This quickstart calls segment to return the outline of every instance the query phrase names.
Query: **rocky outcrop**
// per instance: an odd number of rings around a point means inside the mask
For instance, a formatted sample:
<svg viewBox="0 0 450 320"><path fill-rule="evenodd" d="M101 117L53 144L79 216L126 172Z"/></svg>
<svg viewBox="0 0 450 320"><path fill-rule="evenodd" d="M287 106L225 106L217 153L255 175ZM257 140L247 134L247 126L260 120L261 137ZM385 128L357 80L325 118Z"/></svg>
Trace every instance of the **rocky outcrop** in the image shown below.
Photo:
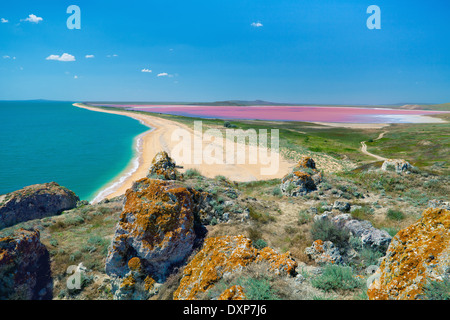
<svg viewBox="0 0 450 320"><path fill-rule="evenodd" d="M284 195L293 196L299 196L304 195L308 193L317 189L317 184L321 182L322 178L321 173L317 171L315 163L313 159L309 157L303 156L296 166L293 168L292 172L283 177L280 187L281 190Z"/></svg>
<svg viewBox="0 0 450 320"><path fill-rule="evenodd" d="M312 246L305 249L305 253L306 253L308 257L317 263L325 264L327 263L338 264L344 262L341 256L338 248L334 246L334 244L330 241L317 240L313 242Z"/></svg>
<svg viewBox="0 0 450 320"><path fill-rule="evenodd" d="M372 226L372 224L368 221L353 219L350 214L342 214L332 218L332 221L338 226L347 230L355 237L360 239L363 246L372 248L382 252L386 251L392 239L392 238L387 231L378 229Z"/></svg>
<svg viewBox="0 0 450 320"><path fill-rule="evenodd" d="M408 300L421 299L423 292L423 288L428 280L442 280L444 276L450 276L450 211L445 209L429 208L423 212L421 219L414 224L400 231L394 236L381 265L376 274L378 277L371 285L368 291L369 300L384 300L388 299L397 300Z"/></svg>
<svg viewBox="0 0 450 320"><path fill-rule="evenodd" d="M147 177L152 178L160 178L166 180L175 180L180 179L184 176L176 170L176 164L174 160L169 156L167 152L161 151L156 154L153 160Z"/></svg>
<svg viewBox="0 0 450 320"><path fill-rule="evenodd" d="M37 300L52 299L52 284L50 266L49 253L46 248L40 241L40 235L38 231L30 231L23 229L19 229L14 235L6 237L0 238L0 300Z"/></svg>
<svg viewBox="0 0 450 320"><path fill-rule="evenodd" d="M439 200L433 199L428 202L428 207L431 208L438 208L450 210L450 202L445 202L441 200Z"/></svg>
<svg viewBox="0 0 450 320"><path fill-rule="evenodd" d="M342 212L349 212L351 207L350 203L341 201L335 201L332 208L338 210Z"/></svg>
<svg viewBox="0 0 450 320"><path fill-rule="evenodd" d="M202 250L197 253L189 264L185 267L180 284L173 296L175 300L187 300L198 299L198 297L211 289L223 278L240 271L252 264L259 263L267 263L270 271L274 274L283 275L294 274L297 263L290 257L290 253L279 254L269 247L259 250L253 247L251 240L241 235L237 236L228 236L209 238L205 240ZM223 293L228 296L233 295L231 293Z"/></svg>
<svg viewBox="0 0 450 320"><path fill-rule="evenodd" d="M382 165L381 170L386 171L395 171L395 172L400 174L401 173L408 172L413 168L406 160L402 159L388 159L384 161Z"/></svg>
<svg viewBox="0 0 450 320"><path fill-rule="evenodd" d="M58 214L65 210L73 209L79 200L75 193L59 185L55 182L32 185L5 195L0 196L0 229L11 226L18 223L34 219L38 219Z"/></svg>
<svg viewBox="0 0 450 320"><path fill-rule="evenodd" d="M135 257L140 259L142 270L157 281L162 281L171 266L180 262L191 252L195 240L194 225L194 203L192 191L178 185L174 181L154 180L145 178L135 182L133 187L126 192L124 207L119 220L106 262L106 271L109 275L124 277L130 272L129 261Z"/></svg>

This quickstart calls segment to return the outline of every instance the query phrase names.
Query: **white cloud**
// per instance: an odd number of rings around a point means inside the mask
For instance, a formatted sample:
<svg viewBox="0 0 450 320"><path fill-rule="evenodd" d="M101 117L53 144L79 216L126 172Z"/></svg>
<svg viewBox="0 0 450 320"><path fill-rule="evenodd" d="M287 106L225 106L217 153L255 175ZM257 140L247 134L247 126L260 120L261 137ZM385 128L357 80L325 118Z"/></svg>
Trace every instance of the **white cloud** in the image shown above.
<svg viewBox="0 0 450 320"><path fill-rule="evenodd" d="M25 19L21 19L21 21L27 21L33 23L40 23L38 22L43 21L43 19L44 18L40 17L35 16L37 15L31 14Z"/></svg>
<svg viewBox="0 0 450 320"><path fill-rule="evenodd" d="M76 75L74 75L74 79L78 79L78 76Z"/></svg>
<svg viewBox="0 0 450 320"><path fill-rule="evenodd" d="M5 55L1 58L6 59L10 59L11 57L7 55Z"/></svg>
<svg viewBox="0 0 450 320"><path fill-rule="evenodd" d="M141 72L147 73L151 73L152 71L152 70L144 68L144 69L141 70Z"/></svg>
<svg viewBox="0 0 450 320"><path fill-rule="evenodd" d="M258 27L263 27L263 24L262 23L258 21L259 22L255 22L251 23L251 26L253 27L260 28Z"/></svg>
<svg viewBox="0 0 450 320"><path fill-rule="evenodd" d="M107 58L115 57L119 57L118 56L117 54L112 54L114 55L107 55Z"/></svg>
<svg viewBox="0 0 450 320"><path fill-rule="evenodd" d="M169 74L164 72L165 73L160 73L156 76L158 77L162 77L169 76Z"/></svg>
<svg viewBox="0 0 450 320"><path fill-rule="evenodd" d="M67 53L63 53L61 56L57 55L51 55L45 59L48 60L53 60L57 61L68 62L75 61L75 57L74 56Z"/></svg>
<svg viewBox="0 0 450 320"><path fill-rule="evenodd" d="M93 58L96 56L92 55L85 55L85 58L90 59L88 58Z"/></svg>
<svg viewBox="0 0 450 320"><path fill-rule="evenodd" d="M7 23L10 21L4 18L1 18L0 22L1 20L1 23Z"/></svg>

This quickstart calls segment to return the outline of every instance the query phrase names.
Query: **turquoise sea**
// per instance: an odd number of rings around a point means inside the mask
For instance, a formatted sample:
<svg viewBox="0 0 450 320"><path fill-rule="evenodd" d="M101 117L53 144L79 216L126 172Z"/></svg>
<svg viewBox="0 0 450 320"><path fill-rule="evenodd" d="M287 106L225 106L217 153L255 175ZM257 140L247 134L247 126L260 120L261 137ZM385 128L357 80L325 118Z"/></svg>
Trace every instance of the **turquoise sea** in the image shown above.
<svg viewBox="0 0 450 320"><path fill-rule="evenodd" d="M130 167L136 154L135 137L150 129L133 119L123 116L90 111L73 106L72 102L38 101L0 101L0 194L8 193L28 185L53 181L74 191L81 199L92 200L98 192Z"/></svg>

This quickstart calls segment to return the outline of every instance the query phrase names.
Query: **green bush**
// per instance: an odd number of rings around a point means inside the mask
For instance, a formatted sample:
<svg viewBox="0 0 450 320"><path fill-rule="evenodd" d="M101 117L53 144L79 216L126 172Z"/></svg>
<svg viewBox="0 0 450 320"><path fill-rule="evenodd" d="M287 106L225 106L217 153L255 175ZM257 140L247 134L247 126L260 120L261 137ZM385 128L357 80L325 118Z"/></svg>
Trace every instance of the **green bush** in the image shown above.
<svg viewBox="0 0 450 320"><path fill-rule="evenodd" d="M363 286L363 280L359 279L354 276L353 271L351 267L346 267L335 265L326 265L323 270L323 273L319 276L315 277L311 282L312 285L317 288L327 292L331 290L351 290L359 288Z"/></svg>
<svg viewBox="0 0 450 320"><path fill-rule="evenodd" d="M311 220L311 216L310 215L306 210L302 210L299 212L298 219L298 224L301 225L307 223Z"/></svg>
<svg viewBox="0 0 450 320"><path fill-rule="evenodd" d="M436 280L427 282L424 287L424 298L428 300L450 300L450 276L445 276L442 281L438 281Z"/></svg>
<svg viewBox="0 0 450 320"><path fill-rule="evenodd" d="M250 300L278 300L279 298L275 291L272 287L268 279L266 278L248 278L242 282L242 286L243 286L246 297Z"/></svg>
<svg viewBox="0 0 450 320"><path fill-rule="evenodd" d="M388 209L387 214L387 218L392 220L396 220L399 221L404 219L404 215L401 211L392 209Z"/></svg>
<svg viewBox="0 0 450 320"><path fill-rule="evenodd" d="M184 176L188 178L197 177L201 176L200 172L196 169L187 169L185 173L184 172Z"/></svg>
<svg viewBox="0 0 450 320"><path fill-rule="evenodd" d="M320 219L315 221L312 226L310 231L312 237L314 241L316 240L331 241L337 246L341 248L345 248L348 244L350 236L348 232L336 226L333 222L328 219Z"/></svg>
<svg viewBox="0 0 450 320"><path fill-rule="evenodd" d="M377 265L380 258L384 256L384 254L380 251L368 248L364 248L359 252L360 258L363 262L364 260L364 265L367 267L373 265Z"/></svg>
<svg viewBox="0 0 450 320"><path fill-rule="evenodd" d="M282 192L279 186L275 186L272 191L272 195L277 196L282 196Z"/></svg>

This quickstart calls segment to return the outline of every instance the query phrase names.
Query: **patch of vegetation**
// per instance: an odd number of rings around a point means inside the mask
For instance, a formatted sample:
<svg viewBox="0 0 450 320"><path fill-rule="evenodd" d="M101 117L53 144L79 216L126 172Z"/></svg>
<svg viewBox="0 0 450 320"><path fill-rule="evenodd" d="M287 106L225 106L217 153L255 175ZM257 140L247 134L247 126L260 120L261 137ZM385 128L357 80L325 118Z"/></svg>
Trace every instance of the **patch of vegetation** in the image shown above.
<svg viewBox="0 0 450 320"><path fill-rule="evenodd" d="M267 247L267 243L266 241L262 239L259 239L253 242L253 246L257 249L259 249L259 250L264 248Z"/></svg>
<svg viewBox="0 0 450 320"><path fill-rule="evenodd" d="M404 213L399 210L392 209L388 209L387 213L386 215L388 219L399 221L404 219L405 218Z"/></svg>
<svg viewBox="0 0 450 320"><path fill-rule="evenodd" d="M249 207L249 214L250 218L254 220L263 224L270 223L268 222L273 222L276 220L275 217L274 217L267 212L262 213L258 211L252 207Z"/></svg>
<svg viewBox="0 0 450 320"><path fill-rule="evenodd" d="M425 284L424 289L424 298L427 300L450 300L450 276L446 276L441 280L437 280L429 281Z"/></svg>
<svg viewBox="0 0 450 320"><path fill-rule="evenodd" d="M184 174L185 177L188 178L200 177L201 175L200 171L199 171L196 169L187 169Z"/></svg>
<svg viewBox="0 0 450 320"><path fill-rule="evenodd" d="M312 279L311 283L313 286L326 292L333 290L352 290L363 287L364 282L360 279L356 278L351 267L347 267L336 265L331 265L329 264L324 267L322 274Z"/></svg>
<svg viewBox="0 0 450 320"><path fill-rule="evenodd" d="M348 244L350 236L348 232L336 226L337 225L328 219L319 219L314 222L310 230L311 236L314 241L317 240L330 241L334 243L337 247L341 248L345 248Z"/></svg>

